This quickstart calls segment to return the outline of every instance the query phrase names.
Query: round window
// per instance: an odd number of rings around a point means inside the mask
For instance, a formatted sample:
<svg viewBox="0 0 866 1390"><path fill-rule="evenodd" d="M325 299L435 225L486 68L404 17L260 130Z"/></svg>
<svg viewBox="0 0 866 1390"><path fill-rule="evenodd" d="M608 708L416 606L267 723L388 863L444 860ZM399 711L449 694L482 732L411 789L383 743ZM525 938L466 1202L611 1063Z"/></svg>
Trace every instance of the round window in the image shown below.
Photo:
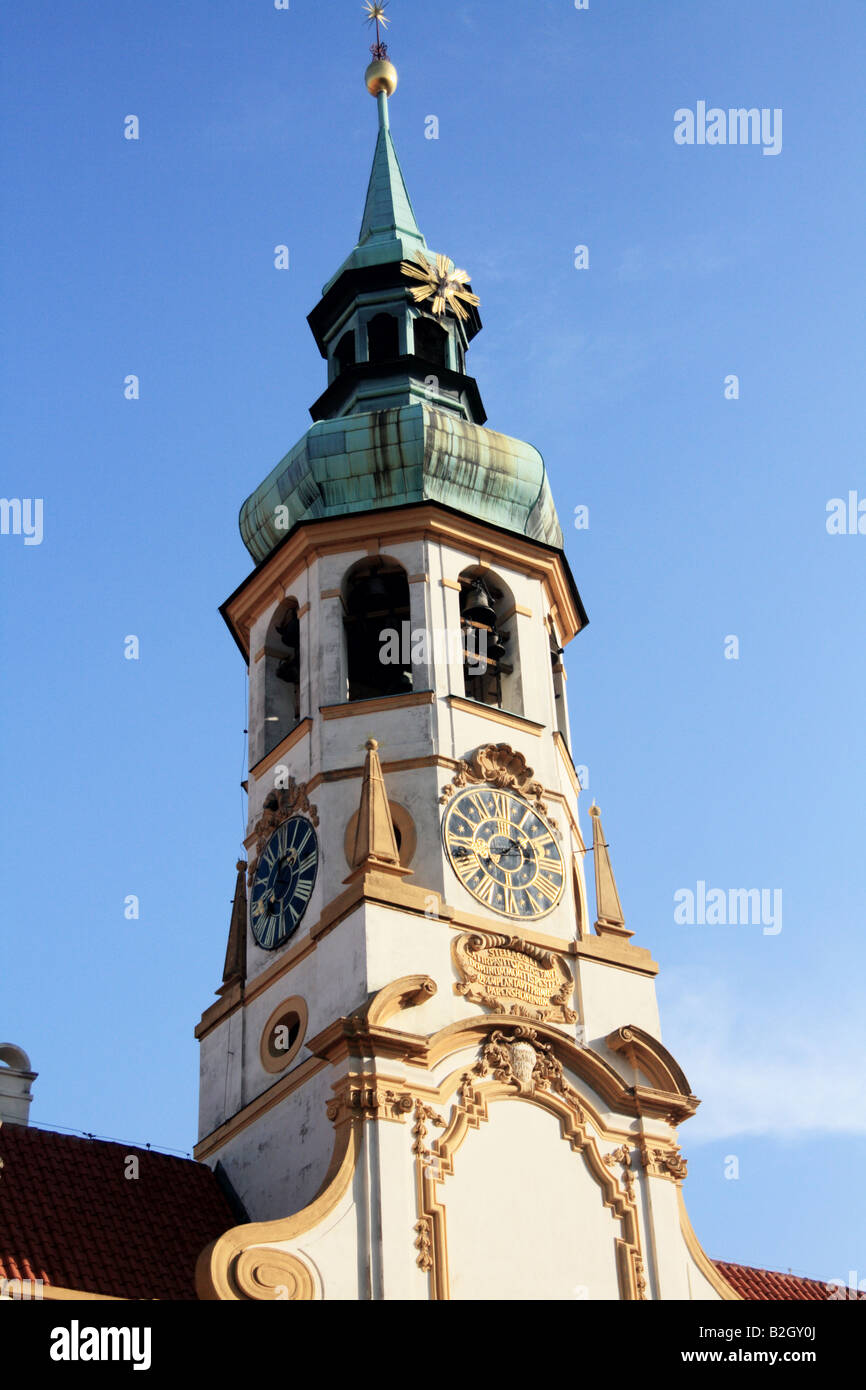
<svg viewBox="0 0 866 1390"><path fill-rule="evenodd" d="M299 995L283 1002L271 1015L263 1030L260 1046L260 1057L265 1070L274 1073L284 1070L296 1056L302 1045L306 1031L308 1014L306 1003Z"/></svg>

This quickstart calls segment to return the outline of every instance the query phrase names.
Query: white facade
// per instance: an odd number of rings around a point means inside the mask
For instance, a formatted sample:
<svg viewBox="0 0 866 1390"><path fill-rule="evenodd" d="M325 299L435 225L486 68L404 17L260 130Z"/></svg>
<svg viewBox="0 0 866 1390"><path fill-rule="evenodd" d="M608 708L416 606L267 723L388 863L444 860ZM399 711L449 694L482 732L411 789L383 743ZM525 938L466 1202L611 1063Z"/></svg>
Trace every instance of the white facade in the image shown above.
<svg viewBox="0 0 866 1390"><path fill-rule="evenodd" d="M278 551L227 606L227 617L250 654L249 852L269 794L287 788L304 788L316 820L321 864L299 929L279 951L262 951L248 929L244 980L230 980L198 1028L202 1052L199 1158L223 1169L254 1223L229 1233L200 1262L202 1296L236 1298L713 1298L734 1296L700 1249L684 1215L675 1124L695 1109L684 1077L661 1044L651 956L620 932L593 932L588 904L576 779L550 651L574 634L560 597L564 565L548 548L469 523L431 525L429 508L405 509L398 520L364 516L343 543L323 529ZM441 838L444 805L477 750L493 743L520 755L542 792L513 791L544 804L565 865L563 897L546 916L523 922L484 908L455 874ZM414 664L412 693L349 704L344 624L346 575L372 555L402 567L409 580L411 631L429 634L425 659ZM473 998L454 946L480 932L496 933L556 959L573 983L566 1010L535 1017ZM478 570L507 598L509 676L500 710L466 700L461 655L447 638L460 630L459 579ZM350 822L358 815L368 742L375 739L408 876L369 862L352 870ZM274 746L268 730L274 621L289 600L300 613L299 721ZM267 1031L284 1003L303 1024L283 1069L266 1066Z"/></svg>

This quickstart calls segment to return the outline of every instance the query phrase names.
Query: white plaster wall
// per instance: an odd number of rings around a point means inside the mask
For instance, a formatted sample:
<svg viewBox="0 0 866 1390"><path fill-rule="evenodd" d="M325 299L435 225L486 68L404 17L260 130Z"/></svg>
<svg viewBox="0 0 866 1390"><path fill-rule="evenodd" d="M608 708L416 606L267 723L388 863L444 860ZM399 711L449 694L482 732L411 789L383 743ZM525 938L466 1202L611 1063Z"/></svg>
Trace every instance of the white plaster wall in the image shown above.
<svg viewBox="0 0 866 1390"><path fill-rule="evenodd" d="M721 1301L721 1296L718 1292L702 1273L687 1251L685 1255L686 1281L688 1292L682 1296L695 1301Z"/></svg>
<svg viewBox="0 0 866 1390"><path fill-rule="evenodd" d="M454 1158L454 1171L439 1187L439 1198L445 1205L452 1300L520 1300L619 1299L615 1239L622 1234L620 1224L603 1204L602 1191L582 1158L562 1139L558 1119L529 1102L510 1101L491 1104L489 1120L469 1134Z"/></svg>
<svg viewBox="0 0 866 1390"><path fill-rule="evenodd" d="M245 1029L244 1012L239 1009L213 1029L200 1041L199 1140L209 1134L227 1118L241 1109L243 1089L243 1041Z"/></svg>
<svg viewBox="0 0 866 1390"><path fill-rule="evenodd" d="M306 1040L313 1038L337 1018L347 1015L363 1005L369 992L364 913L363 907L344 919L335 930L320 939L316 948L247 1005L245 1010L247 1018L243 1056L243 1105L248 1104L288 1071L275 1076L262 1067L260 1054L260 1041L266 1023L273 1011L285 1000L298 994L306 1000L309 1013ZM305 1041L291 1064L293 1069L311 1056ZM320 1122L328 1124L323 1112Z"/></svg>
<svg viewBox="0 0 866 1390"><path fill-rule="evenodd" d="M402 1300L422 1301L429 1299L429 1278L418 1266L414 1227L418 1219L414 1154L410 1151L413 1142L411 1113L403 1124L386 1123L368 1127L368 1138L376 1147L376 1164L380 1179L378 1186L379 1197L378 1242L381 1265L380 1296L388 1300Z"/></svg>
<svg viewBox="0 0 866 1390"><path fill-rule="evenodd" d="M333 1150L334 1130L325 1113L326 1104L332 1097L333 1071L328 1067L266 1112L205 1160L211 1167L221 1162L233 1187L242 1201L252 1221L272 1220L294 1213L310 1203L316 1195L326 1175Z"/></svg>
<svg viewBox="0 0 866 1390"><path fill-rule="evenodd" d="M623 1060L621 1054L612 1053L604 1043L603 1039L615 1029L630 1024L638 1026L656 1038L661 1039L661 1033L654 979L629 970L579 957L576 963L579 980L579 989L587 1040L632 1081L631 1069Z"/></svg>

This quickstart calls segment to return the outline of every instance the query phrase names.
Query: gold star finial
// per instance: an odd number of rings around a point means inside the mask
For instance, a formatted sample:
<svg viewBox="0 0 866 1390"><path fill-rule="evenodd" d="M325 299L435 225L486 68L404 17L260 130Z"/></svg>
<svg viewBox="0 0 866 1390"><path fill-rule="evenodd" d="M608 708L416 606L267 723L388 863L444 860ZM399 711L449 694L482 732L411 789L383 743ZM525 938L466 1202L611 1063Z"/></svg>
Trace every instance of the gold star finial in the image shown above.
<svg viewBox="0 0 866 1390"><path fill-rule="evenodd" d="M385 14L387 6L387 0L382 3L372 3L372 0L365 0L364 6L368 19L368 23L381 23L382 27L388 27L390 21Z"/></svg>
<svg viewBox="0 0 866 1390"><path fill-rule="evenodd" d="M385 12L387 5L387 0L383 0L383 3L373 3L373 0L365 0L364 7L368 24L376 24L376 42L371 48L374 59L387 60L387 45L383 42L380 29L386 29L389 25L390 21Z"/></svg>
<svg viewBox="0 0 866 1390"><path fill-rule="evenodd" d="M371 94L377 97L382 94L391 96L397 85L397 72L389 58L388 47L383 38L382 31L387 28L390 22L385 13L388 0L377 3L372 0L364 0L364 8L368 24L376 24L376 42L370 46L373 61L369 66L365 75L366 84ZM386 119L380 112L380 119Z"/></svg>

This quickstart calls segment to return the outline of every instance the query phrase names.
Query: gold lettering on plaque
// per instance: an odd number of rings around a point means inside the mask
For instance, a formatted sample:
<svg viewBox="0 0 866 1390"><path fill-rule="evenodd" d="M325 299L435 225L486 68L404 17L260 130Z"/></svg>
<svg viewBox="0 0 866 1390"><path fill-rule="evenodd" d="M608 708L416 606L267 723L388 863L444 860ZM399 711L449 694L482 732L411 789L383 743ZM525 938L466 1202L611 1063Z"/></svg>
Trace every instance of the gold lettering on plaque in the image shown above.
<svg viewBox="0 0 866 1390"><path fill-rule="evenodd" d="M540 1021L570 1023L576 1020L577 1014L569 1005L574 987L573 977L567 966L556 953L545 951L514 936L507 936L496 933L463 934L453 941L454 963L462 980L454 986L456 993L493 1011Z"/></svg>

